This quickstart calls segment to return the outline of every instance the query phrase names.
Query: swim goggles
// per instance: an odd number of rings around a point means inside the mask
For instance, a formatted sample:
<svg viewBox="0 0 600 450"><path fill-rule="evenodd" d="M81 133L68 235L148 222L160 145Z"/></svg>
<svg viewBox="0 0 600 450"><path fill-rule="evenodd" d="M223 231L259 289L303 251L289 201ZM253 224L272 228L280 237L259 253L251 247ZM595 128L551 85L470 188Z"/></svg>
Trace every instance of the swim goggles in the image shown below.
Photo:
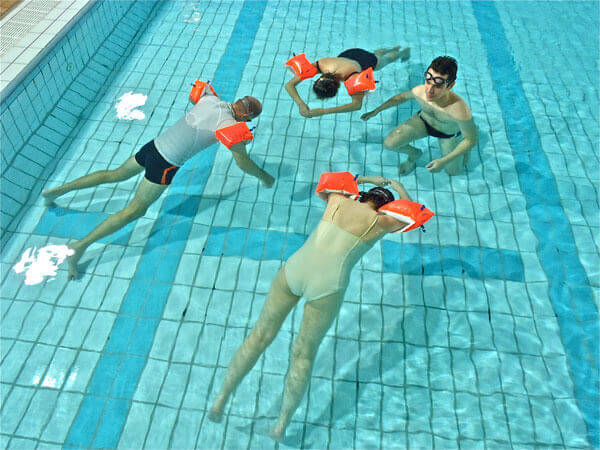
<svg viewBox="0 0 600 450"><path fill-rule="evenodd" d="M441 77L434 77L429 71L425 71L424 76L426 81L432 81L435 86L440 87L444 85L445 84L450 84L455 80L449 79L445 79Z"/></svg>

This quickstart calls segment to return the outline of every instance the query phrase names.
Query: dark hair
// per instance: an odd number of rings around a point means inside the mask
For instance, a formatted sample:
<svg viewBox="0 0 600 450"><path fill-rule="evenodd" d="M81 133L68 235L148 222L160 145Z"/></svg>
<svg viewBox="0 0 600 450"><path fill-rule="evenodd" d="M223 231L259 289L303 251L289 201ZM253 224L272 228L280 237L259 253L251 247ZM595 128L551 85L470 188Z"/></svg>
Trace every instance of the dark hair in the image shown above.
<svg viewBox="0 0 600 450"><path fill-rule="evenodd" d="M334 97L336 95L340 85L340 82L336 80L335 75L327 73L321 76L318 80L316 80L313 86L313 89L319 99Z"/></svg>
<svg viewBox="0 0 600 450"><path fill-rule="evenodd" d="M429 67L430 68L443 75L448 75L448 84L456 80L457 68L457 63L455 59L449 56L441 56L434 59L431 63Z"/></svg>
<svg viewBox="0 0 600 450"><path fill-rule="evenodd" d="M394 196L391 191L382 187L375 187L366 192L360 192L358 200L363 203L370 201L375 204L376 208L374 209L378 209L382 206L394 200Z"/></svg>

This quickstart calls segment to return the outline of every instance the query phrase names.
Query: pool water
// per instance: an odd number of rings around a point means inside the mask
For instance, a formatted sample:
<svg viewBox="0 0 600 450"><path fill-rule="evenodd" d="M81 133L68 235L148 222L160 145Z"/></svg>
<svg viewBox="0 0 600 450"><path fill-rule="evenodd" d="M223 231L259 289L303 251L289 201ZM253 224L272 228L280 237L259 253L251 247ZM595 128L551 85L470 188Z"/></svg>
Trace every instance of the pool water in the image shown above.
<svg viewBox="0 0 600 450"><path fill-rule="evenodd" d="M425 229L384 238L355 267L340 315L320 347L308 392L279 448L460 448L598 447L598 308L600 288L598 181L598 4L594 2L454 2L250 1L98 2L2 106L3 164L2 193L2 446L8 448L275 448L266 431L277 415L291 345L301 319L301 307L290 314L280 333L231 399L222 424L209 423L206 414L233 354L258 317L274 274L317 225L324 208L313 190L322 171L342 171L396 178L400 156L383 148L383 136L418 110L415 102L390 109L365 124L358 113L303 119L282 86L290 76L283 64L294 53L305 52L311 60L354 47L372 49L400 44L412 47L411 59L376 72L379 87L368 96L366 110L421 82L423 71L434 57L448 53L460 62L455 91L469 103L481 135L464 175L431 174L423 167L440 153L435 138L414 143L424 151L415 171L401 179L411 196L437 213ZM171 186L141 219L91 246L81 261L84 273L80 280L67 281L66 263L40 284L26 284L24 274L12 270L28 249L69 243L130 202L139 178L67 194L57 200L58 208L43 208L39 192L93 171L116 167L186 112L190 85L197 78L210 81L224 100L252 94L264 102L249 155L278 179L272 190L243 174L223 147L213 146L186 163ZM115 106L128 93L148 96L132 119L119 118ZM299 88L311 107L322 106L304 83ZM344 104L342 95L322 105Z"/></svg>

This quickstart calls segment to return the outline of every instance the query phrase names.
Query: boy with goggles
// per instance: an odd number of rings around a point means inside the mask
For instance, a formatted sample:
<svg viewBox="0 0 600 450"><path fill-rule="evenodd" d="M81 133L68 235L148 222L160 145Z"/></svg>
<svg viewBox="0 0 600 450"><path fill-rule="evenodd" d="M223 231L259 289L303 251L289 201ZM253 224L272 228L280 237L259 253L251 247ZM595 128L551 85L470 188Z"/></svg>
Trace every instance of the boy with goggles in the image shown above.
<svg viewBox="0 0 600 450"><path fill-rule="evenodd" d="M444 169L450 176L460 173L468 160L469 151L477 144L478 136L471 112L465 101L451 90L456 81L457 65L453 57L443 56L434 59L424 74L424 83L391 98L375 109L362 115L361 118L366 121L380 112L393 106L399 105L411 99L417 100L422 110L394 129L385 137L384 146L388 149L407 154L407 160L399 165L399 175L405 175L414 169L422 151L408 143L427 136L437 137L443 157L431 161L425 167L431 172L438 172Z"/></svg>

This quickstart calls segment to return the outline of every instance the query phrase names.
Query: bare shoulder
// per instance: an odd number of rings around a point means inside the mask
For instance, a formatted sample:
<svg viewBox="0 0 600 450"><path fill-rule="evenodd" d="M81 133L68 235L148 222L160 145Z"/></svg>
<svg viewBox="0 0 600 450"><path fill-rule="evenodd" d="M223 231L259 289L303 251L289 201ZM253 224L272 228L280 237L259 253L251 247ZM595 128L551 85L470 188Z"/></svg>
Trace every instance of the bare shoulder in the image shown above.
<svg viewBox="0 0 600 450"><path fill-rule="evenodd" d="M318 61L321 72L322 73L332 72L336 70L341 58L333 57L325 57L316 61L313 65L316 67Z"/></svg>
<svg viewBox="0 0 600 450"><path fill-rule="evenodd" d="M414 87L413 87L410 92L416 97L423 98L425 95L425 85L418 85Z"/></svg>
<svg viewBox="0 0 600 450"><path fill-rule="evenodd" d="M447 109L447 113L453 118L458 121L468 121L472 119L472 115L471 111L469 107L462 97L454 93L455 100Z"/></svg>
<svg viewBox="0 0 600 450"><path fill-rule="evenodd" d="M387 233L391 233L400 229L407 225L406 223L402 222L395 218L383 213L379 213L379 222L381 226L385 231Z"/></svg>

